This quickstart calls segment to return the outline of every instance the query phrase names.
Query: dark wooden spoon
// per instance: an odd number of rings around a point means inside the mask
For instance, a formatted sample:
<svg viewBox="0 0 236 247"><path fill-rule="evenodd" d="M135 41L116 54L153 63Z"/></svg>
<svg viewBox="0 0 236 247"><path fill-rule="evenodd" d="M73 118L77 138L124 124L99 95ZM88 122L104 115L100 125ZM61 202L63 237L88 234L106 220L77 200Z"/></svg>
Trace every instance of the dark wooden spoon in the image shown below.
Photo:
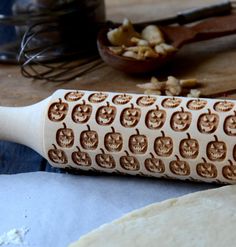
<svg viewBox="0 0 236 247"><path fill-rule="evenodd" d="M195 25L190 27L184 26L160 26L161 31L162 31L166 41L166 43L173 45L178 51L183 45L199 41L211 39L236 33L236 14L231 14L233 15L212 18L201 22ZM109 65L115 68L124 72L131 73L143 73L153 71L155 70L167 62L174 56L176 52L170 53L167 55L162 57L154 58L143 60L138 60L117 55L112 52L109 48L110 44L107 38L107 33L110 28L104 28L99 32L97 42L99 52L102 59ZM139 29L139 25L134 25L135 29Z"/></svg>

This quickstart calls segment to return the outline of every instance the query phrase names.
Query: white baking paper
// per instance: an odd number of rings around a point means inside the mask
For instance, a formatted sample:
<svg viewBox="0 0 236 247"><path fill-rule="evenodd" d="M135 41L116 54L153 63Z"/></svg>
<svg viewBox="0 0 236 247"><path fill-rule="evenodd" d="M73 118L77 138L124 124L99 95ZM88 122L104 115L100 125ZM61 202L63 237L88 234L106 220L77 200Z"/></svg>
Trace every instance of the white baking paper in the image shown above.
<svg viewBox="0 0 236 247"><path fill-rule="evenodd" d="M108 176L89 176L49 173L38 172L14 175L0 175L0 235L12 229L17 229L25 227L29 230L24 239L24 246L35 247L66 247L70 243L78 239L82 235L103 224L111 221L135 209L170 198L180 196L192 192L216 187L216 185L175 181L153 179L147 178ZM16 245L9 244L8 247L15 247Z"/></svg>

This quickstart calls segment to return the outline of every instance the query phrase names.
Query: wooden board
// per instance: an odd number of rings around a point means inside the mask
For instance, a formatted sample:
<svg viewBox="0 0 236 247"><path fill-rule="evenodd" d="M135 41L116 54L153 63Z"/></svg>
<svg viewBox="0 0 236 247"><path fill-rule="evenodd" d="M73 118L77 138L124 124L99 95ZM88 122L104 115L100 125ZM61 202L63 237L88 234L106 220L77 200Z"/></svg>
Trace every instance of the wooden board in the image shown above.
<svg viewBox="0 0 236 247"><path fill-rule="evenodd" d="M8 65L0 65L0 105L9 106L21 106L34 103L48 96L58 88L71 89L99 90L129 92L143 92L135 86L137 83L148 82L153 74L161 79L165 79L167 76L172 75L181 78L197 78L202 84L203 95L209 95L229 90L236 89L236 35L232 35L227 37L196 43L183 47L172 61L163 68L151 74L144 76L131 76L115 70L107 65L103 64L93 71L81 77L69 82L61 83L56 83L30 80L23 77L18 66ZM126 17L130 18L133 21L141 21L158 19L164 17L169 16L180 10L204 5L218 1L171 0L172 1L156 0L131 0L127 1L121 0L106 0L108 19L119 21ZM236 93L228 96L230 98L236 99Z"/></svg>

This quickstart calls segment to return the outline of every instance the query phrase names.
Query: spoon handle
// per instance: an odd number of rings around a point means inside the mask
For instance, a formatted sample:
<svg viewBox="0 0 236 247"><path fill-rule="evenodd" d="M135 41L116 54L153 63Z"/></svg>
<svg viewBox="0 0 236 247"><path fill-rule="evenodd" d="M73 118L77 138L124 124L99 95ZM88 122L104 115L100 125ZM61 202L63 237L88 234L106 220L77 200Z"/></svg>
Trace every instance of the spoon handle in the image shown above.
<svg viewBox="0 0 236 247"><path fill-rule="evenodd" d="M236 14L232 14L232 15L221 17L212 18L208 20L203 21L195 26L191 27L192 30L196 32L196 37L195 35L196 40L203 40L210 39L227 35L234 34L236 33Z"/></svg>
<svg viewBox="0 0 236 247"><path fill-rule="evenodd" d="M232 14L232 15L210 18L212 19L205 20L195 25L190 27L186 26L169 26L163 27L163 31L167 37L171 40L173 45L177 48L179 48L185 44L191 43L199 41L207 40L228 35L235 34L236 32L236 14Z"/></svg>

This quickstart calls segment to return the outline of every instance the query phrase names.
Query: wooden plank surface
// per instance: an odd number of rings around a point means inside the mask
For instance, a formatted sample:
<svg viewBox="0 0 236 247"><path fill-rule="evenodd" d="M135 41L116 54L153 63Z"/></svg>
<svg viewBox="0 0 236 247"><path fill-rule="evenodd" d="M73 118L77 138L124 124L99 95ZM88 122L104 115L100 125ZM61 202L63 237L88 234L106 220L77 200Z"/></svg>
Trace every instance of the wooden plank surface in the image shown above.
<svg viewBox="0 0 236 247"><path fill-rule="evenodd" d="M73 81L62 83L56 83L30 80L23 77L20 73L19 67L12 65L0 65L0 105L11 106L21 106L34 103L48 96L58 88L71 89L99 90L129 92L143 92L135 86L138 83L149 81L151 74L163 79L170 75L180 78L189 78L196 77L202 84L204 96L233 89L236 89L236 35L232 35L227 37L187 45L181 49L171 63L149 75L143 76L131 76L115 70L107 65L103 64L93 71ZM106 2L108 19L112 20L119 21L126 17L130 18L133 22L142 21L153 20L172 15L178 11L193 7L214 3L219 1L201 0L202 1L189 0L173 0L169 1L161 0L131 0L127 1L121 0L107 0ZM227 97L236 99L236 93Z"/></svg>

